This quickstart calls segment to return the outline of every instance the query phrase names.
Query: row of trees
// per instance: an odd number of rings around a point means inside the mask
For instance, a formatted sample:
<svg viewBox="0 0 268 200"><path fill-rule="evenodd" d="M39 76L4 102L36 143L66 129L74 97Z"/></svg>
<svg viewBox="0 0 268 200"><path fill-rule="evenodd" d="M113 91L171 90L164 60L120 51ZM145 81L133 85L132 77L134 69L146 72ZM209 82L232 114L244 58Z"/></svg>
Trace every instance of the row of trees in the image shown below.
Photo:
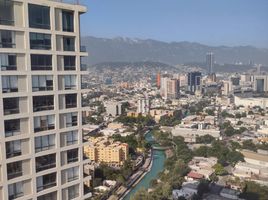
<svg viewBox="0 0 268 200"><path fill-rule="evenodd" d="M208 146L202 146L197 149L193 152L195 156L212 157L217 157L218 159L218 163L219 163L224 166L228 165L230 164L234 166L238 161L244 161L243 155L239 152L238 152L234 149L227 147L226 143L225 143L221 141L214 141L210 147Z"/></svg>

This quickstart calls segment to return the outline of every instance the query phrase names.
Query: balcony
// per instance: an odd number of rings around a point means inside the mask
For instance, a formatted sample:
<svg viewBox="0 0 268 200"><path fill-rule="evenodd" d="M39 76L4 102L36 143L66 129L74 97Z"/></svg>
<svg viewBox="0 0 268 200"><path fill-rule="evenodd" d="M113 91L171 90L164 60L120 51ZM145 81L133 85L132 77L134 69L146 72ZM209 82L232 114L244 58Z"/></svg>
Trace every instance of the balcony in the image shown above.
<svg viewBox="0 0 268 200"><path fill-rule="evenodd" d="M14 141L6 142L6 158L10 158L22 155L21 146L21 140L18 140Z"/></svg>
<svg viewBox="0 0 268 200"><path fill-rule="evenodd" d="M46 170L53 168L57 167L56 166L56 154L49 154L51 155L47 155L39 157L36 158L36 172L38 172Z"/></svg>
<svg viewBox="0 0 268 200"><path fill-rule="evenodd" d="M68 150L67 153L67 164L71 163L76 162L79 160L78 157L78 149L71 149L73 150Z"/></svg>
<svg viewBox="0 0 268 200"><path fill-rule="evenodd" d="M38 132L50 130L54 130L55 129L55 125L54 124L50 124L50 125L43 126L34 128L34 132Z"/></svg>
<svg viewBox="0 0 268 200"><path fill-rule="evenodd" d="M37 190L38 192L49 188L54 187L57 185L56 180L56 173L51 173L53 174L49 174L39 177L37 177L37 183L42 183L40 184L41 185L37 184Z"/></svg>
<svg viewBox="0 0 268 200"><path fill-rule="evenodd" d="M71 108L76 108L77 106L77 95L75 94L66 94L65 97L65 107L66 109Z"/></svg>
<svg viewBox="0 0 268 200"><path fill-rule="evenodd" d="M50 96L37 96L33 97L33 112L38 112L42 111L53 110L54 108L54 96L52 95L48 95Z"/></svg>
<svg viewBox="0 0 268 200"><path fill-rule="evenodd" d="M4 0L0 1L0 25L3 25L14 26L15 22L14 21L14 3L11 1L2 1Z"/></svg>
<svg viewBox="0 0 268 200"><path fill-rule="evenodd" d="M31 68L31 70L36 71L51 71L52 69L52 65L32 65Z"/></svg>
<svg viewBox="0 0 268 200"><path fill-rule="evenodd" d="M14 26L15 22L14 20L8 19L1 19L0 17L0 25L3 25Z"/></svg>
<svg viewBox="0 0 268 200"><path fill-rule="evenodd" d="M23 175L22 168L22 161L20 161L16 162L7 164L7 172L8 180L13 179L19 177Z"/></svg>
<svg viewBox="0 0 268 200"><path fill-rule="evenodd" d="M5 137L9 137L19 135L21 134L20 129L20 119L17 119L13 120L8 120L4 122L5 126Z"/></svg>
<svg viewBox="0 0 268 200"><path fill-rule="evenodd" d="M15 65L1 65L1 71L16 71L17 70L17 66Z"/></svg>
<svg viewBox="0 0 268 200"><path fill-rule="evenodd" d="M0 42L0 48L16 48L16 44L11 42L2 42L4 41Z"/></svg>
<svg viewBox="0 0 268 200"><path fill-rule="evenodd" d="M4 108L4 115L6 115L19 114L20 112L19 102L19 98L6 98L3 100Z"/></svg>

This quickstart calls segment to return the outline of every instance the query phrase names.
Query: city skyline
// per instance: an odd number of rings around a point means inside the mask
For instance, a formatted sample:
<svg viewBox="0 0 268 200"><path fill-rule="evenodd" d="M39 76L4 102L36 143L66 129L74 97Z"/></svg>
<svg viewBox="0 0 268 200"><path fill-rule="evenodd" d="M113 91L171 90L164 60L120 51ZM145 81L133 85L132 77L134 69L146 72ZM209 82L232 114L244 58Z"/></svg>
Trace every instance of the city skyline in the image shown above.
<svg viewBox="0 0 268 200"><path fill-rule="evenodd" d="M90 0L88 1L83 0L81 3L89 7L89 11L81 21L81 27L82 35L86 36L90 35L105 38L124 37L146 39L153 39L166 42L176 42L183 41L196 42L208 45L217 46L223 45L226 46L242 46L249 45L264 48L268 48L268 27L266 26L268 3L266 0L254 1L244 0L217 2L209 0L198 2L192 0L188 1L177 1L171 0L167 2L162 0L153 1L151 0L145 2L139 0L134 2L130 2L119 0L111 2L103 0L99 2Z"/></svg>

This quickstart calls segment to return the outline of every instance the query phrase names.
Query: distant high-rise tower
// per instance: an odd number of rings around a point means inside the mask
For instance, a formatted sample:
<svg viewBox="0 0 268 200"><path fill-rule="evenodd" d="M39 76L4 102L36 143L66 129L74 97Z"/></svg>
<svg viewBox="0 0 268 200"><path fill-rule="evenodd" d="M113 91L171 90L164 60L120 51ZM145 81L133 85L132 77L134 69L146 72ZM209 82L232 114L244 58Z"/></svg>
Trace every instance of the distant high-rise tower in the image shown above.
<svg viewBox="0 0 268 200"><path fill-rule="evenodd" d="M206 54L206 64L208 68L209 74L212 74L213 73L214 63L214 54L211 52L210 52Z"/></svg>
<svg viewBox="0 0 268 200"><path fill-rule="evenodd" d="M157 83L157 87L160 88L161 84L161 73L159 71L157 74L157 81L156 79Z"/></svg>
<svg viewBox="0 0 268 200"><path fill-rule="evenodd" d="M201 72L192 72L188 73L188 91L192 92L196 92L197 90L201 90Z"/></svg>

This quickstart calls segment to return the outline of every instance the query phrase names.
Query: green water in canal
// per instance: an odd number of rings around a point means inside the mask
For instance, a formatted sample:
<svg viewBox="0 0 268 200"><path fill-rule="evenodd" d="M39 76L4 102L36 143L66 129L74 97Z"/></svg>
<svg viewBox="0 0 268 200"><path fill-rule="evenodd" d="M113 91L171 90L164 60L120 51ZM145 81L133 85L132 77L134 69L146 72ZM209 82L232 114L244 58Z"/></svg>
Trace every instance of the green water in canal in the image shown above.
<svg viewBox="0 0 268 200"><path fill-rule="evenodd" d="M153 153L153 164L151 169L135 187L133 188L132 189L124 199L125 200L129 200L136 192L142 188L148 189L150 185L151 180L157 178L158 174L158 173L162 171L164 167L164 162L166 158L165 153L165 151L154 150ZM154 140L150 132L146 135L146 140L149 142L153 143L154 141Z"/></svg>

